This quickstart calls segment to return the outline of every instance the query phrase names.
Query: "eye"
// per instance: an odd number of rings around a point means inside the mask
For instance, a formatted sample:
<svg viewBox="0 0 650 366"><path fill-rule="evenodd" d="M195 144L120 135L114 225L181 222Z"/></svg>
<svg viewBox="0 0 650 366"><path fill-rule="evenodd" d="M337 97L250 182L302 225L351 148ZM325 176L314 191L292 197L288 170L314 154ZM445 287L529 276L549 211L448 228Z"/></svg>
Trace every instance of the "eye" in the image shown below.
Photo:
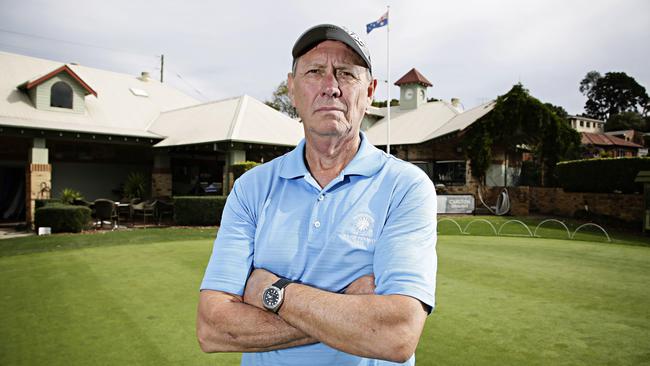
<svg viewBox="0 0 650 366"><path fill-rule="evenodd" d="M344 70L340 69L341 70L337 70L337 77L343 79L356 79L356 75L352 72L348 70Z"/></svg>

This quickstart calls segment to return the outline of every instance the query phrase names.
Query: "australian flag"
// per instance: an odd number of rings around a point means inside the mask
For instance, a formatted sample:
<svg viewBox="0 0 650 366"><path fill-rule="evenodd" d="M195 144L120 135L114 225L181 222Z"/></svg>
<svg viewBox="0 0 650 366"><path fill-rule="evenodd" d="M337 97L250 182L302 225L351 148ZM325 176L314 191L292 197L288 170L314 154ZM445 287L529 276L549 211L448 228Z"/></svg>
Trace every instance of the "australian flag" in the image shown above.
<svg viewBox="0 0 650 366"><path fill-rule="evenodd" d="M366 25L367 31L367 33L370 33L373 29L385 26L388 24L388 12L386 12L376 21L370 23Z"/></svg>

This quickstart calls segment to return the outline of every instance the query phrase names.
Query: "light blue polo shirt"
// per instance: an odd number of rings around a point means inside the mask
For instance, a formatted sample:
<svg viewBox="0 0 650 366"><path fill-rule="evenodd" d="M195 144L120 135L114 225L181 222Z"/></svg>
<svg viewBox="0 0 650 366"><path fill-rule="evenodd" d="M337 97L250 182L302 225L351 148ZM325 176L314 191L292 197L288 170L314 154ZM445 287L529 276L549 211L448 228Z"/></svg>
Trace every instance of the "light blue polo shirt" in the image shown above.
<svg viewBox="0 0 650 366"><path fill-rule="evenodd" d="M433 308L435 304L436 256L436 198L433 184L423 171L411 164L390 156L371 145L361 132L361 144L355 157L335 179L322 189L308 171L304 158L304 140L291 152L249 171L237 180L225 206L220 227L201 288L243 295L247 278L253 268L263 268L283 277L331 292L342 292L352 282L363 275L374 274L377 295L398 294L411 296ZM276 351L242 354L242 365L340 365L344 366L395 365L389 362L368 359L341 352L321 343ZM414 365L413 356L405 365Z"/></svg>

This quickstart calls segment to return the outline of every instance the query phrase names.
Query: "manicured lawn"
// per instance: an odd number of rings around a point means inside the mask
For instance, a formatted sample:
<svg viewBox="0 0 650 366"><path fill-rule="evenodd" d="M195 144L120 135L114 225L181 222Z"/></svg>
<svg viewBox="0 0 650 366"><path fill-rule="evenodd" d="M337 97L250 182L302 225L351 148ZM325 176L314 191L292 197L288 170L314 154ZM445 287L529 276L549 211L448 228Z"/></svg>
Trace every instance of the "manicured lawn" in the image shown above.
<svg viewBox="0 0 650 366"><path fill-rule="evenodd" d="M603 243L603 237L595 234L592 241L461 235L440 235L439 242L438 306L428 320L417 353L418 365L535 365L650 364L650 249L647 238L628 236L611 244ZM239 365L239 354L204 355L200 352L194 336L195 314L199 284L210 253L215 228L200 229L152 229L113 233L22 238L0 241L0 365ZM442 233L453 231L440 224Z"/></svg>

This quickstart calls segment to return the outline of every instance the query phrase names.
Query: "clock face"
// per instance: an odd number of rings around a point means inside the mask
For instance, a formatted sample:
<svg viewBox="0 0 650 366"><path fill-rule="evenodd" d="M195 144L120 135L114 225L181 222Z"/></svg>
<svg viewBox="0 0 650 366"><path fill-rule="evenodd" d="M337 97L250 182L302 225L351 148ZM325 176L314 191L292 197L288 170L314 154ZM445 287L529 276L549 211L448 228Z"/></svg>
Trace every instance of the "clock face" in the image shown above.
<svg viewBox="0 0 650 366"><path fill-rule="evenodd" d="M279 291L274 288L270 288L265 290L263 297L264 304L269 307L273 307L279 302L280 296Z"/></svg>
<svg viewBox="0 0 650 366"><path fill-rule="evenodd" d="M404 97L408 100L412 99L414 95L414 91L411 89L407 89L405 92Z"/></svg>

